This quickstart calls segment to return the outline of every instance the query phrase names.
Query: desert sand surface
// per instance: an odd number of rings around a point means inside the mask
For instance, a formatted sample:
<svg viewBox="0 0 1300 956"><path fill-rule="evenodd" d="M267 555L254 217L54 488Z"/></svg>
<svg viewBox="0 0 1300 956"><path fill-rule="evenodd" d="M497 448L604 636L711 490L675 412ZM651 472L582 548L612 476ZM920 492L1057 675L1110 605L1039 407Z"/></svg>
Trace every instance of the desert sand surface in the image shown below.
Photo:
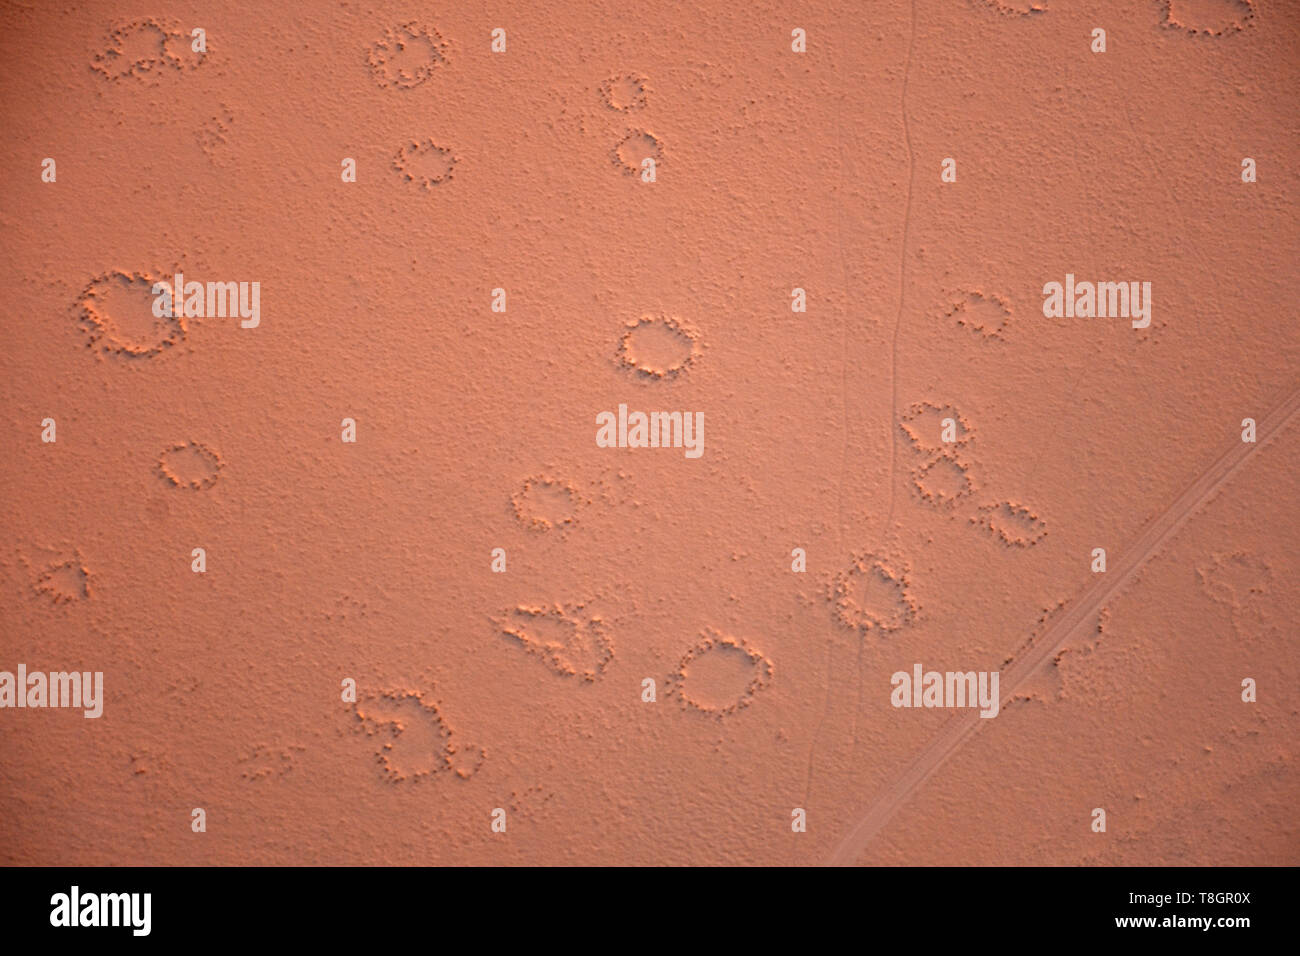
<svg viewBox="0 0 1300 956"><path fill-rule="evenodd" d="M213 3L5 3L0 13L3 347L0 351L0 671L102 673L102 713L40 705L0 707L0 863L15 864L862 865L1300 864L1297 444L1300 440L1297 187L1300 7L1283 0L881 0L874 2L401 4L315 1L298 5ZM892 677L924 671L999 674L995 709L897 706ZM1046 287L1068 279L1142 289L1146 317L1053 312ZM600 442L599 417L624 408L704 425L673 448ZM179 309L157 311L179 272L190 282L259 284L258 314Z"/></svg>

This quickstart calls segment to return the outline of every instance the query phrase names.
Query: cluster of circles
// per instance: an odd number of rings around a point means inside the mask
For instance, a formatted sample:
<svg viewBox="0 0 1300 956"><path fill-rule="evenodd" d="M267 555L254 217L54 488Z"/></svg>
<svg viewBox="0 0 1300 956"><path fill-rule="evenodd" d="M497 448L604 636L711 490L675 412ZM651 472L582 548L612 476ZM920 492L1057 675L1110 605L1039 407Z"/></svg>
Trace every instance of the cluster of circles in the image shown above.
<svg viewBox="0 0 1300 956"><path fill-rule="evenodd" d="M202 51L196 51L190 36L177 23L152 17L145 17L116 24L109 30L107 47L91 59L92 68L111 80L119 80L129 76L140 79L159 74L163 70L183 71L195 69L207 58L205 39Z"/></svg>
<svg viewBox="0 0 1300 956"><path fill-rule="evenodd" d="M435 28L416 21L409 21L388 29L367 51L367 61L380 88L408 90L421 86L449 61L450 42ZM426 190L450 180L458 159L451 150L439 145L432 138L412 139L399 148L393 160L393 166L406 182L413 183Z"/></svg>

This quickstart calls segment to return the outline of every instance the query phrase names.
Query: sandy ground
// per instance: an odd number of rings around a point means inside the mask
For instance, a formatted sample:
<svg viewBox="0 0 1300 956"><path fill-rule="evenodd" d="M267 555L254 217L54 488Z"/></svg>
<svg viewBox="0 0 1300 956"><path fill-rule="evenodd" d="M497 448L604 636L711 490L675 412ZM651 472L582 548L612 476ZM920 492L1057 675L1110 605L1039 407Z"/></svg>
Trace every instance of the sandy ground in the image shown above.
<svg viewBox="0 0 1300 956"><path fill-rule="evenodd" d="M3 343L0 353L0 670L103 672L103 716L66 708L0 709L0 862L11 864L1297 864L1299 857L1296 451L1300 428L1296 183L1300 12L1283 0L787 3L445 5L442 10L320 0L287 15L277 4L5 4L0 25ZM891 674L926 669L1001 673L999 714L892 706ZM259 282L260 318L154 315L153 284L179 272L198 282ZM628 410L703 413L703 449L599 447L596 415ZM1044 285L1079 280L1151 283L1151 320L1044 315Z"/></svg>

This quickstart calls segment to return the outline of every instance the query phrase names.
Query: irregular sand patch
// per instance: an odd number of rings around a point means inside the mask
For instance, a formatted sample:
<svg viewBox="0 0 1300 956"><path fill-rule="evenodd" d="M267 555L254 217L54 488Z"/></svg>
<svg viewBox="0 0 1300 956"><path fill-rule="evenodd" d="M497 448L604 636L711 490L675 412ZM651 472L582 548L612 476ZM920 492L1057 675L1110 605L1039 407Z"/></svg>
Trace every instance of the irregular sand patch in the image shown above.
<svg viewBox="0 0 1300 956"><path fill-rule="evenodd" d="M979 0L985 7L1005 16L1026 16L1048 12L1048 5L1040 0L988 0Z"/></svg>
<svg viewBox="0 0 1300 956"><path fill-rule="evenodd" d="M1046 523L1035 513L1025 506L1012 502L1000 502L981 507L978 514L970 519L972 523L980 525L1009 547L1030 547L1038 543L1047 533Z"/></svg>
<svg viewBox="0 0 1300 956"><path fill-rule="evenodd" d="M130 77L138 79L154 79L166 72L182 72L194 70L206 60L208 53L194 51L191 33L174 20L154 16L118 21L110 27L104 48L92 56L91 68L114 82Z"/></svg>
<svg viewBox="0 0 1300 956"><path fill-rule="evenodd" d="M1242 31L1253 23L1256 15L1256 6L1253 0L1162 0L1164 18L1163 22L1166 27L1182 30L1192 34L1217 37Z"/></svg>
<svg viewBox="0 0 1300 956"><path fill-rule="evenodd" d="M40 573L33 586L36 592L46 596L56 605L84 600L90 598L89 573L80 560L72 559L55 565Z"/></svg>
<svg viewBox="0 0 1300 956"><path fill-rule="evenodd" d="M945 313L945 317L954 320L958 326L971 331L985 339L1005 341L1007 328L1012 318L1012 311L1008 302L1000 296L975 290L970 290L954 298Z"/></svg>
<svg viewBox="0 0 1300 956"><path fill-rule="evenodd" d="M502 614L496 622L502 634L522 646L527 652L540 658L549 670L564 677L579 676L584 682L594 682L603 674L614 656L614 644L602 617L587 610L584 602L537 606L520 605Z"/></svg>

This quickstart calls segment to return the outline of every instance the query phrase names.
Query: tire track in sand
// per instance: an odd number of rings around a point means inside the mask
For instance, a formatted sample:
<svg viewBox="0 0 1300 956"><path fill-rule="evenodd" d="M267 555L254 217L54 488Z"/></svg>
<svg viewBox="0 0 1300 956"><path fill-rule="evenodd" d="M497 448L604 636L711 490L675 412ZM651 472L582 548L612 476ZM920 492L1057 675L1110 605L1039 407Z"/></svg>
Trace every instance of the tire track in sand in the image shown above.
<svg viewBox="0 0 1300 956"><path fill-rule="evenodd" d="M1002 677L1003 699L1010 697L1018 686L1080 630L1087 627L1103 605L1124 586L1165 541L1178 531L1201 505L1214 495L1257 450L1271 441L1300 410L1300 388L1296 389L1258 424L1256 444L1240 442L1221 454L1164 512L1150 521L1116 564L1085 591L1022 659L1016 662ZM922 784L955 752L982 722L976 711L966 711L950 719L893 782L885 788L831 853L826 865L851 865L872 839Z"/></svg>

